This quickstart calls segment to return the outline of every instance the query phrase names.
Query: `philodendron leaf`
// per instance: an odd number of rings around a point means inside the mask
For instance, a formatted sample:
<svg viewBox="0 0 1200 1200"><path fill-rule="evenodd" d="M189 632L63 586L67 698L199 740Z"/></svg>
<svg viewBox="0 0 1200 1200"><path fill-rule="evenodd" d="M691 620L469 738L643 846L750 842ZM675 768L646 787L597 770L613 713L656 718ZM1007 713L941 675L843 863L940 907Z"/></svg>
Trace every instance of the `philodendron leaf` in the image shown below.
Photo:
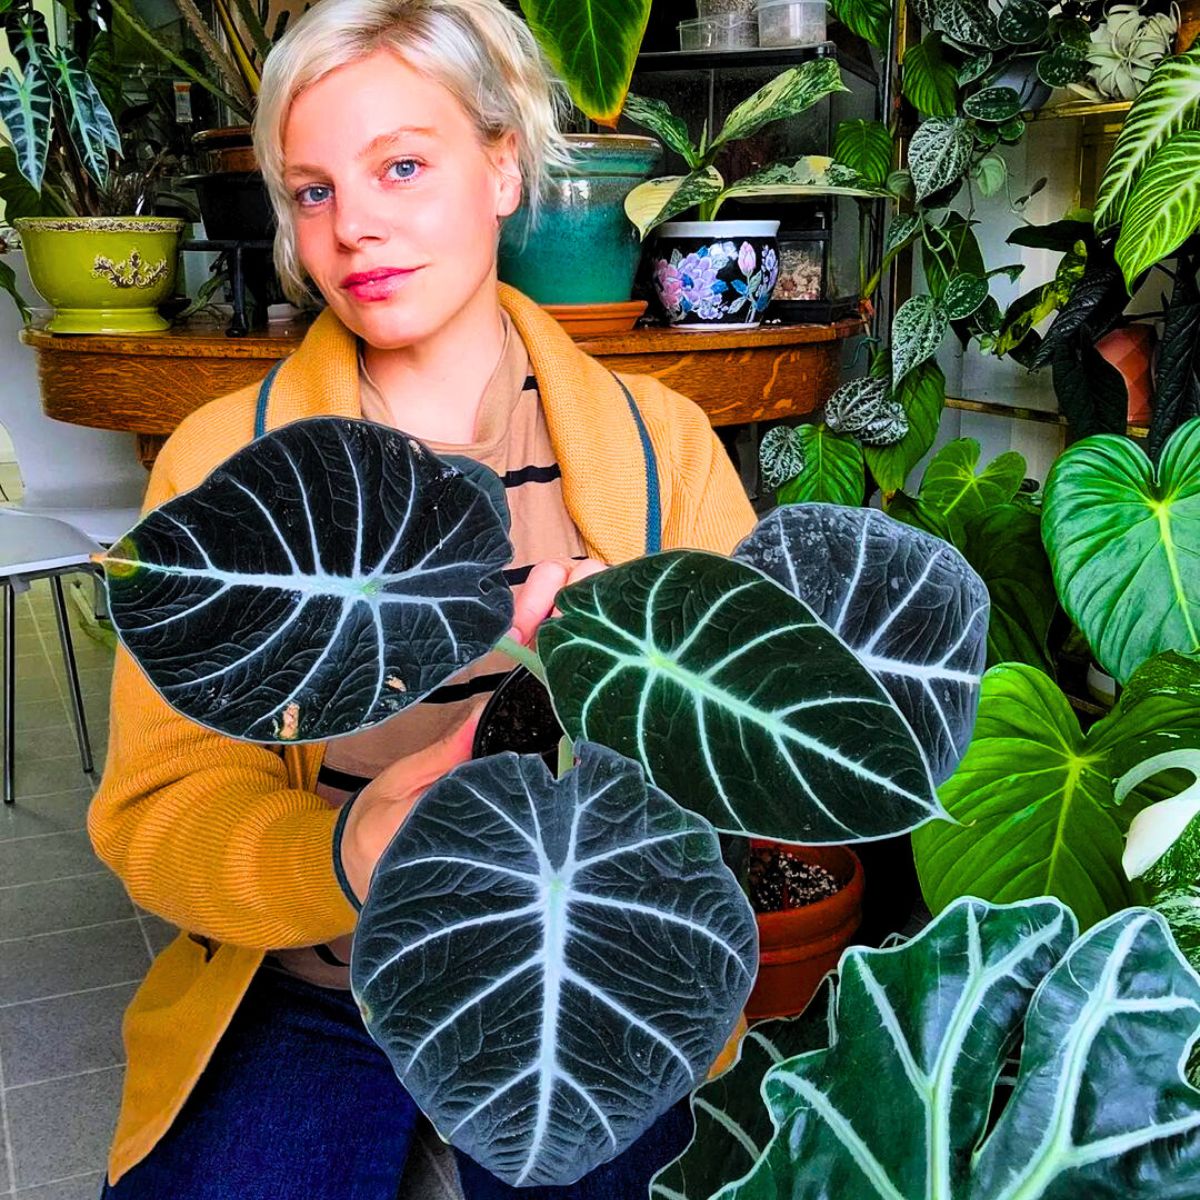
<svg viewBox="0 0 1200 1200"><path fill-rule="evenodd" d="M822 58L810 61L782 72L737 106L729 114L721 130L705 150L704 161L711 162L718 149L733 141L745 139L768 123L797 115L832 93L849 91L842 82L836 58Z"/></svg>
<svg viewBox="0 0 1200 1200"><path fill-rule="evenodd" d="M665 102L658 99L642 97L631 93L626 98L622 115L634 123L648 129L685 160L689 168L697 168L701 162L699 152L692 142L684 121L673 113Z"/></svg>
<svg viewBox="0 0 1200 1200"><path fill-rule="evenodd" d="M887 127L880 121L858 119L841 121L835 130L833 152L833 159L853 169L868 183L879 186L885 185L891 166L894 146L892 136Z"/></svg>
<svg viewBox="0 0 1200 1200"><path fill-rule="evenodd" d="M836 434L823 425L802 425L795 431L805 462L803 470L790 481L778 489L777 500L781 505L818 501L850 505L862 503L865 490L863 447L854 437Z"/></svg>
<svg viewBox="0 0 1200 1200"><path fill-rule="evenodd" d="M1116 263L1121 267L1127 287L1132 291L1136 280L1148 268L1172 255L1200 224L1200 131L1188 130L1172 137L1158 149L1135 182L1125 207L1115 251Z"/></svg>
<svg viewBox="0 0 1200 1200"><path fill-rule="evenodd" d="M1125 682L1137 666L1155 654L1172 649L1187 653L1200 648L1200 418L1181 425L1165 446L1157 470L1139 446L1122 436L1098 435L1074 444L1057 460L1047 480L1043 533L1063 607L1083 632L1099 663L1120 682Z"/></svg>
<svg viewBox="0 0 1200 1200"><path fill-rule="evenodd" d="M779 488L800 474L805 468L806 458L803 439L799 429L783 425L772 427L763 437L760 444L760 463L764 485L771 490Z"/></svg>
<svg viewBox="0 0 1200 1200"><path fill-rule="evenodd" d="M574 3L562 3L558 0L520 0L520 6L539 43L576 103L588 117L604 125L614 126L619 118L650 14L651 0L578 0Z"/></svg>
<svg viewBox="0 0 1200 1200"><path fill-rule="evenodd" d="M999 902L1053 894L1071 907L1084 928L1138 899L1138 893L1120 867L1125 833L1138 805L1128 801L1118 809L1114 799L1110 760L1117 750L1160 728L1175 733L1197 727L1199 715L1190 703L1164 696L1132 708L1119 708L1084 734L1066 698L1047 676L1023 663L994 666L985 676L974 738L957 771L938 792L957 825L939 824L914 833L913 844L923 894L934 912L966 893ZM1162 790L1139 795L1139 805L1162 797Z"/></svg>
<svg viewBox="0 0 1200 1200"><path fill-rule="evenodd" d="M1131 191L1155 153L1169 138L1193 126L1200 103L1200 46L1178 56L1162 59L1125 118L1099 187L1094 215L1096 232L1103 234L1120 223Z"/></svg>
<svg viewBox="0 0 1200 1200"><path fill-rule="evenodd" d="M272 431L229 458L197 487L147 514L103 559L113 622L125 646L166 701L185 716L228 736L260 742L320 741L376 724L418 701L451 675L485 654L511 626L512 598L502 573L512 554L505 526L488 494L406 435L372 422L316 417Z"/></svg>
<svg viewBox="0 0 1200 1200"><path fill-rule="evenodd" d="M905 301L897 311L893 320L891 334L892 372L893 385L897 385L915 368L936 354L949 328L949 320L946 311L938 301L927 295L916 295Z"/></svg>
<svg viewBox="0 0 1200 1200"><path fill-rule="evenodd" d="M893 950L847 950L839 966L835 1041L829 1049L800 1055L770 1070L762 1086L776 1133L751 1175L721 1190L713 1200L940 1200L949 1196L985 1200L1048 1200L1119 1196L1124 1200L1186 1200L1200 1190L1200 1095L1181 1074L1200 1021L1200 981L1177 950L1161 917L1142 908L1123 912L1075 940L1072 916L1051 899L998 908L970 899L959 902L913 940ZM1020 1046L1019 1071L1009 1087L1003 1081L1012 1047Z"/></svg>
<svg viewBox="0 0 1200 1200"><path fill-rule="evenodd" d="M909 163L918 201L955 183L967 169L974 144L970 123L958 117L941 118L935 117L922 122L913 135L909 149Z"/></svg>
<svg viewBox="0 0 1200 1200"><path fill-rule="evenodd" d="M655 1175L650 1185L650 1200L707 1200L723 1185L744 1176L754 1165L774 1134L770 1113L763 1104L760 1091L763 1078L771 1068L796 1055L828 1047L833 1042L833 977L826 977L802 1014L794 1018L756 1022L741 1040L736 1061L724 1074L704 1084L690 1099L695 1129L693 1137L683 1154Z"/></svg>
<svg viewBox="0 0 1200 1200"><path fill-rule="evenodd" d="M908 418L908 434L893 446L869 446L864 453L871 472L884 495L899 491L911 470L920 462L936 437L946 399L946 379L937 363L930 359L906 375L896 390L896 396Z"/></svg>
<svg viewBox="0 0 1200 1200"><path fill-rule="evenodd" d="M815 617L809 608L760 572L741 563L697 551L672 551L617 566L563 590L557 599L563 615L540 626L537 642L560 723L572 738L597 741L643 763L651 782L723 830L812 845L876 838L909 829L940 814L924 757L892 699L849 649Z"/></svg>
<svg viewBox="0 0 1200 1200"><path fill-rule="evenodd" d="M9 66L0 76L0 116L11 140L20 172L33 187L40 191L51 137L52 98L49 83L39 69L31 66L20 79Z"/></svg>
<svg viewBox="0 0 1200 1200"><path fill-rule="evenodd" d="M905 52L902 63L902 80L904 96L920 114L935 117L954 117L957 112L957 76L955 66L943 55L941 33L931 32L920 42L912 46Z"/></svg>
<svg viewBox="0 0 1200 1200"><path fill-rule="evenodd" d="M889 43L892 9L887 0L829 0L830 15L855 34L863 38L874 47L885 51Z"/></svg>
<svg viewBox="0 0 1200 1200"><path fill-rule="evenodd" d="M624 205L626 214L643 238L658 225L689 209L718 196L724 187L724 180L716 168L709 166L695 171L686 176L670 176L648 181L631 190L625 198Z"/></svg>
<svg viewBox="0 0 1200 1200"><path fill-rule="evenodd" d="M760 569L809 606L857 655L887 689L929 758L935 781L940 783L951 775L971 739L985 658L989 600L986 587L962 556L947 543L871 509L809 504L777 508L734 550L734 557Z"/></svg>
<svg viewBox="0 0 1200 1200"><path fill-rule="evenodd" d="M465 764L432 786L404 822L376 868L354 937L350 981L369 1032L388 1055L399 1078L442 1136L512 1186L567 1185L624 1150L667 1108L701 1082L735 1025L756 971L757 937L753 912L725 864L712 828L651 786L634 763L601 746L578 745L579 766L555 782L539 757L507 753Z"/></svg>
<svg viewBox="0 0 1200 1200"><path fill-rule="evenodd" d="M1014 498L1025 476L1026 464L1024 457L1016 451L1003 452L988 463L982 471L977 470L981 451L980 443L972 438L958 438L949 442L933 457L923 476L919 500L935 509L952 530L964 522Z"/></svg>

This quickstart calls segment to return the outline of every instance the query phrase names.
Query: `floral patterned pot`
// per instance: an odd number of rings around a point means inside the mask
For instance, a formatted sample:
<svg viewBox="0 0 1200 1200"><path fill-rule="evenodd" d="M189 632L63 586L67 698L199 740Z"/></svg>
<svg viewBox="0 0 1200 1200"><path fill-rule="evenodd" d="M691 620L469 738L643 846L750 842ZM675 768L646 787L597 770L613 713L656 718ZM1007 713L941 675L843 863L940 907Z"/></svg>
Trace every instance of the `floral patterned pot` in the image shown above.
<svg viewBox="0 0 1200 1200"><path fill-rule="evenodd" d="M659 227L651 258L651 273L661 309L672 327L685 330L743 330L758 327L778 279L777 221L716 221L712 222L668 222Z"/></svg>
<svg viewBox="0 0 1200 1200"><path fill-rule="evenodd" d="M13 222L20 235L30 275L36 289L56 310L46 329L55 333L91 333L104 334L160 332L170 326L158 313L157 306L171 294L176 273L179 237L185 225L180 219L151 217L71 218L18 218Z"/></svg>

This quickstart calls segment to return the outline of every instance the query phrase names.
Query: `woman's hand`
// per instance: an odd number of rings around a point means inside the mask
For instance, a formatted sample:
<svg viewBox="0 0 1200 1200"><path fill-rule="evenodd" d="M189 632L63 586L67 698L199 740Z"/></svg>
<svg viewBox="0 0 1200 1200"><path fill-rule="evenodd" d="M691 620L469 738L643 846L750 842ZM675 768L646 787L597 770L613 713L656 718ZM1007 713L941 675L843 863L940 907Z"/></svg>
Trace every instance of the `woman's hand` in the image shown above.
<svg viewBox="0 0 1200 1200"><path fill-rule="evenodd" d="M471 758L473 740L479 718L478 714L445 739L417 753L396 760L358 793L347 819L342 833L341 858L347 881L360 902L365 898L373 871L384 850L425 791L440 778ZM563 587L603 570L607 564L594 560L548 559L534 566L514 605L514 624L509 636L524 645L530 643L542 621L553 612L556 595Z"/></svg>

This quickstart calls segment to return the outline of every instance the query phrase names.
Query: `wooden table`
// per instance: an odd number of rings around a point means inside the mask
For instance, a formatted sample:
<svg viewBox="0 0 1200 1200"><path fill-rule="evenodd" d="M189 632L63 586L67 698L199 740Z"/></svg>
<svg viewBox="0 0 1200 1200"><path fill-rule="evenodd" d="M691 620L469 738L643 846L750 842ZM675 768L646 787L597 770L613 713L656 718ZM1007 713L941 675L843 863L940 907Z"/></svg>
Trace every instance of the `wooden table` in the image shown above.
<svg viewBox="0 0 1200 1200"><path fill-rule="evenodd" d="M290 324L238 338L227 338L219 325L191 322L157 335L55 335L35 326L22 331L21 340L36 349L44 411L55 420L138 434L140 456L149 466L164 440L185 416L208 401L260 380L275 361L291 353L301 341L308 324ZM700 404L714 426L735 425L805 414L822 405L838 384L842 340L861 332L861 322L854 318L832 325L767 326L750 332L686 333L660 328L640 328L626 333L581 339L576 344L613 370L651 375Z"/></svg>

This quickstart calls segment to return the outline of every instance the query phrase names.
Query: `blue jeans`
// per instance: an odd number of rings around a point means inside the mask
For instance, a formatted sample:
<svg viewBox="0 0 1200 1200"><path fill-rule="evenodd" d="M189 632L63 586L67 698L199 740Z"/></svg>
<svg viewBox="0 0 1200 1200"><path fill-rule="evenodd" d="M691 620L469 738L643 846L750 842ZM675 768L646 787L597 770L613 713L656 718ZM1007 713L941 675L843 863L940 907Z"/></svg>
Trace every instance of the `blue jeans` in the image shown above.
<svg viewBox="0 0 1200 1200"><path fill-rule="evenodd" d="M207 1067L174 1123L150 1154L113 1185L104 1185L101 1200L395 1200L420 1111L397 1079L385 1055L369 1037L350 993L324 989L266 968L258 973ZM466 1200L645 1200L652 1174L684 1150L693 1128L685 1101L667 1112L642 1138L617 1158L569 1187L511 1188L462 1154L457 1156Z"/></svg>

